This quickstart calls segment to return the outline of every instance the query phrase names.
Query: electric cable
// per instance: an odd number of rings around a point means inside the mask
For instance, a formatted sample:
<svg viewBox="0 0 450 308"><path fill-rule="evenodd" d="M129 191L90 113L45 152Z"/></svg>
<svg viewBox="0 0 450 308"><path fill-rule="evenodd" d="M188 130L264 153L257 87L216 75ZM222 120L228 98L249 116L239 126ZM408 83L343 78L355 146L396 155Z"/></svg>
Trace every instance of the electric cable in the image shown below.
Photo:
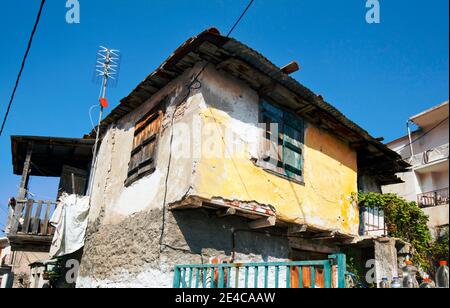
<svg viewBox="0 0 450 308"><path fill-rule="evenodd" d="M162 223L161 232L159 241L160 249L160 253L162 252L164 244L165 227L166 219L166 208L168 189L168 182L171 166L174 128L173 128L175 116L178 110L178 106L188 99L192 90L198 89L201 87L201 83L198 87L193 87L195 83L199 83L198 79L209 64L208 61L196 75L191 82L187 88L188 92L181 102L175 106L171 121L171 133L168 163L166 176L165 179L164 198L163 196ZM244 17L254 2L254 0L251 0L243 12L234 24L226 36L229 37L236 28Z"/></svg>
<svg viewBox="0 0 450 308"><path fill-rule="evenodd" d="M33 29L31 33L26 51L22 61L21 67L18 74L13 91L11 95L9 103L6 111L0 131L0 136L2 135L3 131L13 103L17 89L19 85L20 81L25 65L27 59L32 45L33 39L40 21L45 2L47 0L42 0L36 20Z"/></svg>

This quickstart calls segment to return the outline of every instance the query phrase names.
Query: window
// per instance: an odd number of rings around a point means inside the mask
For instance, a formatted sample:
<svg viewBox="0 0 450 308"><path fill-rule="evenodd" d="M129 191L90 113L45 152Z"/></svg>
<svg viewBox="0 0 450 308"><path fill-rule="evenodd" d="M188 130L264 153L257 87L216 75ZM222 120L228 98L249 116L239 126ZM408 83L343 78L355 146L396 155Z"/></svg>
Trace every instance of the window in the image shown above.
<svg viewBox="0 0 450 308"><path fill-rule="evenodd" d="M152 173L156 170L155 165L155 158L157 141L163 115L161 108L153 110L145 116L136 124L135 129L133 148L129 165L128 177L125 184L129 185L141 178Z"/></svg>
<svg viewBox="0 0 450 308"><path fill-rule="evenodd" d="M263 161L261 164L266 170L274 172L285 177L299 181L303 183L303 167L304 123L303 119L293 114L264 101L261 106L261 122L266 124L265 138L263 140ZM278 124L278 138L272 134L276 133L271 123Z"/></svg>

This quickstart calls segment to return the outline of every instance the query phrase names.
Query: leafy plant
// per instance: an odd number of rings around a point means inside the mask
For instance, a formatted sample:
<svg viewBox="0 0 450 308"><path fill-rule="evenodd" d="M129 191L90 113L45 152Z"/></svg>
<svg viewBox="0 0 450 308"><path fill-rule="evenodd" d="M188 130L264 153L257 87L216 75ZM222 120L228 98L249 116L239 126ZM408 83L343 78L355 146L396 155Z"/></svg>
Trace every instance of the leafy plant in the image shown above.
<svg viewBox="0 0 450 308"><path fill-rule="evenodd" d="M435 265L439 264L439 261L449 261L449 227L447 227L443 230L443 234L434 241L431 248L431 261Z"/></svg>
<svg viewBox="0 0 450 308"><path fill-rule="evenodd" d="M354 196L358 200L360 207L373 208L379 208L383 210L385 215L385 219L389 236L396 237L408 242L414 247L415 251L414 259L417 264L426 270L430 268L429 256L431 252L432 240L431 234L428 227L428 218L416 202L411 202L404 199L395 194L381 194L372 192L364 193L360 193Z"/></svg>
<svg viewBox="0 0 450 308"><path fill-rule="evenodd" d="M54 286L55 284L60 278L62 274L62 270L63 266L62 263L62 259L63 258L60 257L56 258L54 263L51 269L49 270L45 270L44 272L44 276L46 280L48 280L51 286Z"/></svg>

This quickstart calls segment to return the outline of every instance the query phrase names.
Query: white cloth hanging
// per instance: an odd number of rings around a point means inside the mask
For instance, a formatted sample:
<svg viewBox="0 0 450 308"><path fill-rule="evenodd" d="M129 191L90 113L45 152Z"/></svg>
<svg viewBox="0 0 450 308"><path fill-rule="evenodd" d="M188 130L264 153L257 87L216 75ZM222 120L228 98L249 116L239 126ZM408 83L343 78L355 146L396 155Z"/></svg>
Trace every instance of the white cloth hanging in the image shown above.
<svg viewBox="0 0 450 308"><path fill-rule="evenodd" d="M50 258L58 257L70 254L75 252L82 248L84 244L89 212L89 196L84 197L73 195L63 194L60 199L54 212L50 220L50 224L56 228L50 251Z"/></svg>

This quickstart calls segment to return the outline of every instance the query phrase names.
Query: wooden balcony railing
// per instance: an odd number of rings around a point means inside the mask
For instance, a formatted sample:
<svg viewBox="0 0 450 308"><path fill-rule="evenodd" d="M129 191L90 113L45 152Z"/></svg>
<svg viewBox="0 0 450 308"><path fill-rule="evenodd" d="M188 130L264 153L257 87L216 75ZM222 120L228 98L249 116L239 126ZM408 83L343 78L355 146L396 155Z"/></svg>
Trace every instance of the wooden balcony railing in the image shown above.
<svg viewBox="0 0 450 308"><path fill-rule="evenodd" d="M444 188L446 189L443 189L418 195L418 203L420 207L425 208L433 207L438 206L445 205L449 204L449 188Z"/></svg>
<svg viewBox="0 0 450 308"><path fill-rule="evenodd" d="M30 199L25 200L15 200L10 202L9 207L10 215L9 215L7 231L8 236L15 235L53 236L54 232L54 228L48 223L56 206L56 203L51 201L37 201Z"/></svg>

